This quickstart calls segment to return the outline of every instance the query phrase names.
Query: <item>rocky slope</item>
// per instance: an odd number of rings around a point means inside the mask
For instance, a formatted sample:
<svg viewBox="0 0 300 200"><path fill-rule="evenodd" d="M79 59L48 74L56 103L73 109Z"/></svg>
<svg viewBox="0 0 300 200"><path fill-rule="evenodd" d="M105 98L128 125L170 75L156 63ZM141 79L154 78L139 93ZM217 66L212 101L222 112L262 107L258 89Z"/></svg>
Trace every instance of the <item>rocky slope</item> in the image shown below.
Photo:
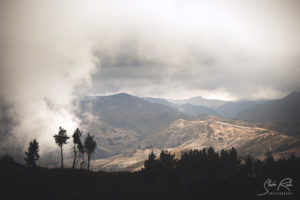
<svg viewBox="0 0 300 200"><path fill-rule="evenodd" d="M150 152L153 149L155 153L158 153L160 149L165 149L177 153L189 149L202 149L210 146L214 147L217 151L223 149L228 149L234 147L238 150L241 155L250 154L256 157L263 157L267 152L272 151L275 155L280 157L290 155L293 153L300 155L300 138L297 136L289 136L281 134L275 131L260 127L254 126L246 126L251 123L242 124L223 122L216 118L211 117L201 120L188 121L181 119L175 121L167 127L162 128L155 133L150 135L145 139L141 141L138 150L134 150L106 159L99 159L94 162L93 165L95 169L116 170L124 169L135 170L140 168Z"/></svg>

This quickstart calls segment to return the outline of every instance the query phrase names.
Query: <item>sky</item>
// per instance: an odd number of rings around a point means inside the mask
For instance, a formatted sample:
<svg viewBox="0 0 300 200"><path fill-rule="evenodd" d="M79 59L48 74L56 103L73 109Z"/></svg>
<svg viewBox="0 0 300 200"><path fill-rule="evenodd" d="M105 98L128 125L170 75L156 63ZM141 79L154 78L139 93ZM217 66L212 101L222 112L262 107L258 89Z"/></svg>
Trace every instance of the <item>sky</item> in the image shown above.
<svg viewBox="0 0 300 200"><path fill-rule="evenodd" d="M56 145L49 143L49 139L62 123L67 130L74 130L80 121L75 114L76 108L73 103L80 97L86 95L105 95L124 92L139 96L147 96L177 99L183 99L195 96L228 100L251 99L268 99L279 98L291 92L300 90L300 37L300 1L296 0L196 0L167 0L153 1L135 0L42 0L0 0L0 101L8 105L5 111L8 116L13 116L16 125L12 127L10 140L25 143L36 136L42 144L48 144L46 151Z"/></svg>
<svg viewBox="0 0 300 200"><path fill-rule="evenodd" d="M100 70L92 76L93 84L90 94L109 94L124 91L135 95L182 99L200 95L205 97L230 100L247 99L266 99L279 98L292 91L299 90L300 82L299 53L300 13L300 1L252 1L156 1L149 3L139 1L122 4L117 3L111 10L107 9L106 13L113 14L112 20L107 20L107 26L97 33L99 44L96 49L96 55L100 60Z"/></svg>

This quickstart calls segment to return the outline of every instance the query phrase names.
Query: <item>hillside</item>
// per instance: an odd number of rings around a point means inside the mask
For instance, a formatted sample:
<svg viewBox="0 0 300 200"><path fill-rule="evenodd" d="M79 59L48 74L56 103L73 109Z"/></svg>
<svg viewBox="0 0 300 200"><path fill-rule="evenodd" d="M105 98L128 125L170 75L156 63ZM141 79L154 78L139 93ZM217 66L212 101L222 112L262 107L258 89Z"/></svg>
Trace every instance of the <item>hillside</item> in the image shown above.
<svg viewBox="0 0 300 200"><path fill-rule="evenodd" d="M243 111L242 111L235 116L235 118L247 121L259 122L280 121L286 121L295 122L300 121L300 92L294 92L281 99L269 101L270 102L261 103L253 106Z"/></svg>
<svg viewBox="0 0 300 200"><path fill-rule="evenodd" d="M281 99L271 100L252 100L230 101L224 101L209 99L204 98L199 96L184 100L169 100L158 98L152 98L148 97L144 99L154 103L157 103L169 106L175 108L180 112L191 117L200 116L220 116L224 118L233 118L247 121L256 122L284 121L294 122L300 120L300 92L294 92Z"/></svg>
<svg viewBox="0 0 300 200"><path fill-rule="evenodd" d="M216 108L216 110L219 114L221 116L225 118L233 118L239 113L247 109L248 109L257 104L261 102L259 101L240 101L232 102L230 101Z"/></svg>
<svg viewBox="0 0 300 200"><path fill-rule="evenodd" d="M170 123L180 118L185 118L185 116L174 109L168 106L162 105L163 104L152 103L135 96L130 95L123 93L107 96L102 96L86 97L81 100L80 105L82 113L86 112L93 115L97 117L102 121L113 127L119 128L127 130L131 130L137 133L141 136L145 136L154 131L158 128L162 126Z"/></svg>
<svg viewBox="0 0 300 200"><path fill-rule="evenodd" d="M177 101L177 104L171 102L167 100L162 98L158 98L144 97L143 99L152 103L155 103L165 105L171 107L175 109L179 112L185 115L193 118L194 117L212 116L219 116L219 113L213 108L211 108L207 106L191 104L192 103L178 103ZM205 99L206 103L207 102L213 101L211 102L213 105L214 100L211 100ZM204 100L203 97L202 100Z"/></svg>
<svg viewBox="0 0 300 200"><path fill-rule="evenodd" d="M97 143L98 147L95 153L94 158L101 158L110 157L125 151L137 144L141 138L141 135L136 132L132 130L128 130L120 128L113 127L102 121L96 116L87 113L81 117L81 129L86 133L88 132L93 134Z"/></svg>
<svg viewBox="0 0 300 200"><path fill-rule="evenodd" d="M227 102L227 101L218 100L214 99L207 99L200 96L196 96L188 99L180 100L170 100L172 103L181 105L182 104L189 104L203 106L211 108L215 108L214 109L220 106L221 106Z"/></svg>
<svg viewBox="0 0 300 200"><path fill-rule="evenodd" d="M167 149L172 152L179 153L187 149L200 149L212 146L218 151L222 149L228 149L235 147L241 155L249 154L255 157L263 157L267 152L272 151L276 157L285 157L295 153L296 155L300 155L300 138L295 136L289 136L281 134L275 131L260 127L240 125L224 122L221 121L215 118L207 118L207 119L191 121L180 119L174 122L167 127L162 128L155 133L150 135L145 139L140 142L139 149L125 153L106 159L98 159L93 164L96 169L114 170L127 169L139 169L151 150L153 149L155 153L159 153L159 149Z"/></svg>
<svg viewBox="0 0 300 200"><path fill-rule="evenodd" d="M122 93L117 95L105 96L85 97L81 99L79 116L81 120L81 127L85 133L89 132L95 135L98 147L93 157L95 159L94 166L95 169L115 170L126 169L138 169L146 158L150 151L153 149L157 152L161 149L167 149L178 154L186 149L200 149L212 146L217 150L224 149L237 148L241 155L250 154L256 157L263 157L267 152L272 151L277 157L284 157L293 153L299 154L299 133L300 127L298 122L292 120L297 118L297 109L299 93L293 93L282 99L264 102L249 101L237 102L225 102L219 107L215 109L204 106L188 104L174 104L164 99L154 98L141 98ZM239 119L246 119L242 116L235 119L216 117L211 117L219 115L218 111L224 115L233 115L244 108L245 110L236 115L238 116L248 112L247 116L253 116L256 122L249 120L244 121ZM260 119L266 120L266 116L272 116L272 113L278 113L278 109L282 114L283 108L287 109L283 113L280 119L286 119L289 121L280 121L276 122L272 121L261 122ZM261 113L258 117L251 112L254 110L254 114Z"/></svg>

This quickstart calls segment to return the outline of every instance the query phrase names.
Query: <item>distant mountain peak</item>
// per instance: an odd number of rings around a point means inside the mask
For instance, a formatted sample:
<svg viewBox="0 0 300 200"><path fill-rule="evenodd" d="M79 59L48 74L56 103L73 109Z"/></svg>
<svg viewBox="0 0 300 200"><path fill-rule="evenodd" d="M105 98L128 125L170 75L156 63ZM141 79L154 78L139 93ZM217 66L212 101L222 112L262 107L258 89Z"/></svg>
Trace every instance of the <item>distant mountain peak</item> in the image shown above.
<svg viewBox="0 0 300 200"><path fill-rule="evenodd" d="M199 106L203 106L215 109L216 108L225 104L227 101L218 100L214 99L207 99L200 96L196 96L188 99L180 100L170 100L172 103L180 105L188 103L194 105Z"/></svg>
<svg viewBox="0 0 300 200"><path fill-rule="evenodd" d="M199 99L197 100L202 99L200 100L207 99L202 97L203 96L194 96L196 97L191 97L190 100Z"/></svg>
<svg viewBox="0 0 300 200"><path fill-rule="evenodd" d="M117 97L115 96L128 97L132 97L134 96L127 93L117 93L109 96L114 96Z"/></svg>

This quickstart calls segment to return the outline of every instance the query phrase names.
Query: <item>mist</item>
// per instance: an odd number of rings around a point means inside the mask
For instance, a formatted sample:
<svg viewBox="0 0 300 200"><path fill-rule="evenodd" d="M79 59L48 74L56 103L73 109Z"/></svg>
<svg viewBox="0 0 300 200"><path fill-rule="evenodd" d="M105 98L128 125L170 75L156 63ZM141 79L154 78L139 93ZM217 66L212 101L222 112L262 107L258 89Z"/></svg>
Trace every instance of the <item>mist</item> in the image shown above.
<svg viewBox="0 0 300 200"><path fill-rule="evenodd" d="M80 22L76 21L78 13L72 11L71 4L64 4L59 1L50 1L46 2L36 1L3 1L1 5L1 85L0 95L4 100L4 103L11 105L5 111L11 116L15 124L10 130L9 136L1 137L1 147L4 148L19 146L24 149L33 138L37 138L40 144L42 154L51 152L55 147L55 143L53 137L58 131L60 126L67 129L69 136L73 132L78 125L79 120L74 113L75 108L72 103L77 97L81 90L91 84L91 73L96 70L96 64L98 60L93 54L93 44L86 36L86 32ZM70 9L67 15L65 11L69 6ZM70 151L70 148L66 148L66 152Z"/></svg>

